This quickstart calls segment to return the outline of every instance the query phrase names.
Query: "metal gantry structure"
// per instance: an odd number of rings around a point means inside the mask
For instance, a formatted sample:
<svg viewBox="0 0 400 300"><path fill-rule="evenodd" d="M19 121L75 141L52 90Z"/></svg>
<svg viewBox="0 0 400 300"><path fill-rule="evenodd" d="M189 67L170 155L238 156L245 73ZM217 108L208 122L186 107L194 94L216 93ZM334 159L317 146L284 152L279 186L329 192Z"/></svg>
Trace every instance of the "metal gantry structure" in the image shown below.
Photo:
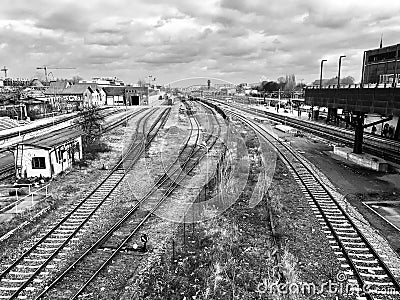
<svg viewBox="0 0 400 300"><path fill-rule="evenodd" d="M62 69L77 69L74 67L50 67L46 65L44 65L40 67L35 68L39 70L40 69L44 70L46 82L47 85L48 83L48 74L47 70Z"/></svg>

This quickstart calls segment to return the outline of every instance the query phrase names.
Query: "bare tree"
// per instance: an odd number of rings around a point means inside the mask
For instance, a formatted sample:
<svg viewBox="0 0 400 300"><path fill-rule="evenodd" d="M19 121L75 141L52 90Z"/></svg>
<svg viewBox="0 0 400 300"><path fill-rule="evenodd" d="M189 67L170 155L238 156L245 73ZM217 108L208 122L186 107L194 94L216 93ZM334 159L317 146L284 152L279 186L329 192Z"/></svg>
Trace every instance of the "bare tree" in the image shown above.
<svg viewBox="0 0 400 300"><path fill-rule="evenodd" d="M322 82L322 86L335 85L337 84L337 77L332 77L334 78L327 79L323 79ZM353 77L352 76L348 76L340 79L340 83L346 85L354 84L355 81ZM319 79L313 82L313 85L319 85Z"/></svg>
<svg viewBox="0 0 400 300"><path fill-rule="evenodd" d="M83 110L79 112L79 116L76 122L78 123L80 127L83 132L82 143L83 141L83 147L86 148L92 144L99 140L102 132L102 126L104 122L104 116L100 112L100 110L96 107L90 107Z"/></svg>
<svg viewBox="0 0 400 300"><path fill-rule="evenodd" d="M137 82L137 83L140 87L144 87L146 84L145 80L142 78L140 78Z"/></svg>
<svg viewBox="0 0 400 300"><path fill-rule="evenodd" d="M79 81L83 79L83 78L78 75L77 75L73 76L73 77L71 81L73 84L79 83Z"/></svg>

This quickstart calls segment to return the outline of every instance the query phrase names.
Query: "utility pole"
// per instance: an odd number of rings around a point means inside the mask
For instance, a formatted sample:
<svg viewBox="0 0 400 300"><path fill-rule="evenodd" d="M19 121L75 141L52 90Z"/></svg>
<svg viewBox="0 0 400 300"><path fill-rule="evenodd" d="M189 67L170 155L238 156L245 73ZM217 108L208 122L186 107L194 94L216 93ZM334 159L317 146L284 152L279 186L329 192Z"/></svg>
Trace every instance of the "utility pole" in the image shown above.
<svg viewBox="0 0 400 300"><path fill-rule="evenodd" d="M147 105L149 105L149 92L151 84L151 79L153 76L152 75L148 75L149 81L149 85L147 91Z"/></svg>
<svg viewBox="0 0 400 300"><path fill-rule="evenodd" d="M323 63L327 61L328 60L325 59L321 60L320 75L320 87L318 88L322 89L322 77Z"/></svg>
<svg viewBox="0 0 400 300"><path fill-rule="evenodd" d="M342 58L346 57L345 55L341 55L339 58L338 73L338 80L337 87L340 88L340 78L341 66L341 62Z"/></svg>
<svg viewBox="0 0 400 300"><path fill-rule="evenodd" d="M1 71L3 71L5 75L5 78L7 78L7 72L8 70L5 65L2 70L1 68Z"/></svg>

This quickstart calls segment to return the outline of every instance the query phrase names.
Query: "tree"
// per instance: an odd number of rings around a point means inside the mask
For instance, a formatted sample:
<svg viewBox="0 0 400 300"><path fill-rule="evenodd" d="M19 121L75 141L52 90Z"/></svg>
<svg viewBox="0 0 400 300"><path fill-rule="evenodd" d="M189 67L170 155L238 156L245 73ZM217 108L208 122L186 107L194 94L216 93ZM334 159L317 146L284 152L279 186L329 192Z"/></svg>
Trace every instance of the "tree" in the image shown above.
<svg viewBox="0 0 400 300"><path fill-rule="evenodd" d="M147 84L146 83L144 79L142 78L140 78L137 82L138 86L143 87Z"/></svg>
<svg viewBox="0 0 400 300"><path fill-rule="evenodd" d="M263 81L261 85L261 90L265 92L269 92L270 93L274 91L278 91L280 87L278 83L273 81Z"/></svg>
<svg viewBox="0 0 400 300"><path fill-rule="evenodd" d="M79 125L84 134L82 138L83 142L83 147L86 148L92 144L99 140L102 132L102 125L104 122L104 116L100 112L100 110L96 107L89 107L91 108L86 108L79 112L79 116L76 121Z"/></svg>
<svg viewBox="0 0 400 300"><path fill-rule="evenodd" d="M286 78L282 76L278 78L277 80L278 86L279 84L279 89L283 90L286 84Z"/></svg>
<svg viewBox="0 0 400 300"><path fill-rule="evenodd" d="M285 84L284 90L287 91L291 91L295 88L296 84L295 75L293 74L289 74L291 75L286 75Z"/></svg>
<svg viewBox="0 0 400 300"><path fill-rule="evenodd" d="M294 89L294 90L299 91L300 91L307 85L303 83L298 83Z"/></svg>
<svg viewBox="0 0 400 300"><path fill-rule="evenodd" d="M348 77L341 78L340 82L342 83L340 84L351 85L349 84L354 84L355 80L354 77L350 76L346 76Z"/></svg>
<svg viewBox="0 0 400 300"><path fill-rule="evenodd" d="M81 81L83 78L78 75L77 75L73 76L73 77L71 81L72 81L72 84L80 83L78 82Z"/></svg>
<svg viewBox="0 0 400 300"><path fill-rule="evenodd" d="M337 76L329 79L323 79L322 82L322 86L324 87L330 85L337 85L337 80L338 80ZM340 79L340 84L347 85L354 84L355 79L351 76L348 76ZM319 79L313 82L313 85L319 85Z"/></svg>

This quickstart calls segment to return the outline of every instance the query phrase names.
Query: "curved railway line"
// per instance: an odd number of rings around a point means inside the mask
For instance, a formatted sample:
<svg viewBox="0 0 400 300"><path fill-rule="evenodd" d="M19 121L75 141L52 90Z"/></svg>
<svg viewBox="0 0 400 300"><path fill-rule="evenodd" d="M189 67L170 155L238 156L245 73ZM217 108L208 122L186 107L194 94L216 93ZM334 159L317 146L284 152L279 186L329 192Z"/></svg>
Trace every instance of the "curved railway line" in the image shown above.
<svg viewBox="0 0 400 300"><path fill-rule="evenodd" d="M140 139L145 133L145 130L148 120L158 109L151 109L137 121L136 133L128 151L125 155L93 191L82 200L51 228L20 256L10 264L2 267L0 275L0 299L7 299L24 298L36 289L34 288L43 281L48 273L45 269L54 267L68 252L71 248L71 243L79 239L85 232L85 226L89 224L95 219L100 208L106 204L110 196L125 176L129 169L144 152L145 148L152 141ZM169 115L170 109L164 109L150 128L148 135L153 131L157 132L165 123ZM154 138L155 134L150 135Z"/></svg>
<svg viewBox="0 0 400 300"><path fill-rule="evenodd" d="M190 122L190 132L175 161L165 170L165 174L157 180L147 194L138 201L133 207L106 232L83 254L46 287L35 299L41 299L50 297L50 299L77 299L101 273L106 267L110 265L117 255L124 251L138 234L141 228L159 207L167 200L169 196L198 164L205 154L202 148L198 146L200 138L200 124L195 115L193 116L188 115ZM212 148L218 140L221 128L217 118L214 114L218 129L217 133L214 136L214 128L205 141L208 148ZM151 204L145 216L135 215L141 206L147 203ZM113 246L107 251L100 251L101 245ZM51 290L55 290L55 294L51 294ZM70 294L64 294L68 290ZM74 286L79 285L78 289Z"/></svg>
<svg viewBox="0 0 400 300"><path fill-rule="evenodd" d="M352 146L354 142L354 131L329 125L325 125L314 122L304 120L300 120L292 117L275 114L270 112L253 108L247 108L242 105L239 106L229 105L219 100L214 99L212 100L224 105L231 106L236 108L258 116L265 117L276 122L286 124L293 127L328 139L337 142ZM364 139L363 148L370 153L396 163L400 163L400 142L368 133L364 133Z"/></svg>
<svg viewBox="0 0 400 300"><path fill-rule="evenodd" d="M359 292L365 292L360 299L376 300L399 299L400 286L393 274L389 269L340 203L332 194L329 187L317 176L311 167L311 163L287 144L278 138L275 137L263 127L255 122L249 120L236 112L226 109L225 111L246 124L259 134L275 148L280 157L286 164L296 180L310 205L340 262L349 283L355 286Z"/></svg>

